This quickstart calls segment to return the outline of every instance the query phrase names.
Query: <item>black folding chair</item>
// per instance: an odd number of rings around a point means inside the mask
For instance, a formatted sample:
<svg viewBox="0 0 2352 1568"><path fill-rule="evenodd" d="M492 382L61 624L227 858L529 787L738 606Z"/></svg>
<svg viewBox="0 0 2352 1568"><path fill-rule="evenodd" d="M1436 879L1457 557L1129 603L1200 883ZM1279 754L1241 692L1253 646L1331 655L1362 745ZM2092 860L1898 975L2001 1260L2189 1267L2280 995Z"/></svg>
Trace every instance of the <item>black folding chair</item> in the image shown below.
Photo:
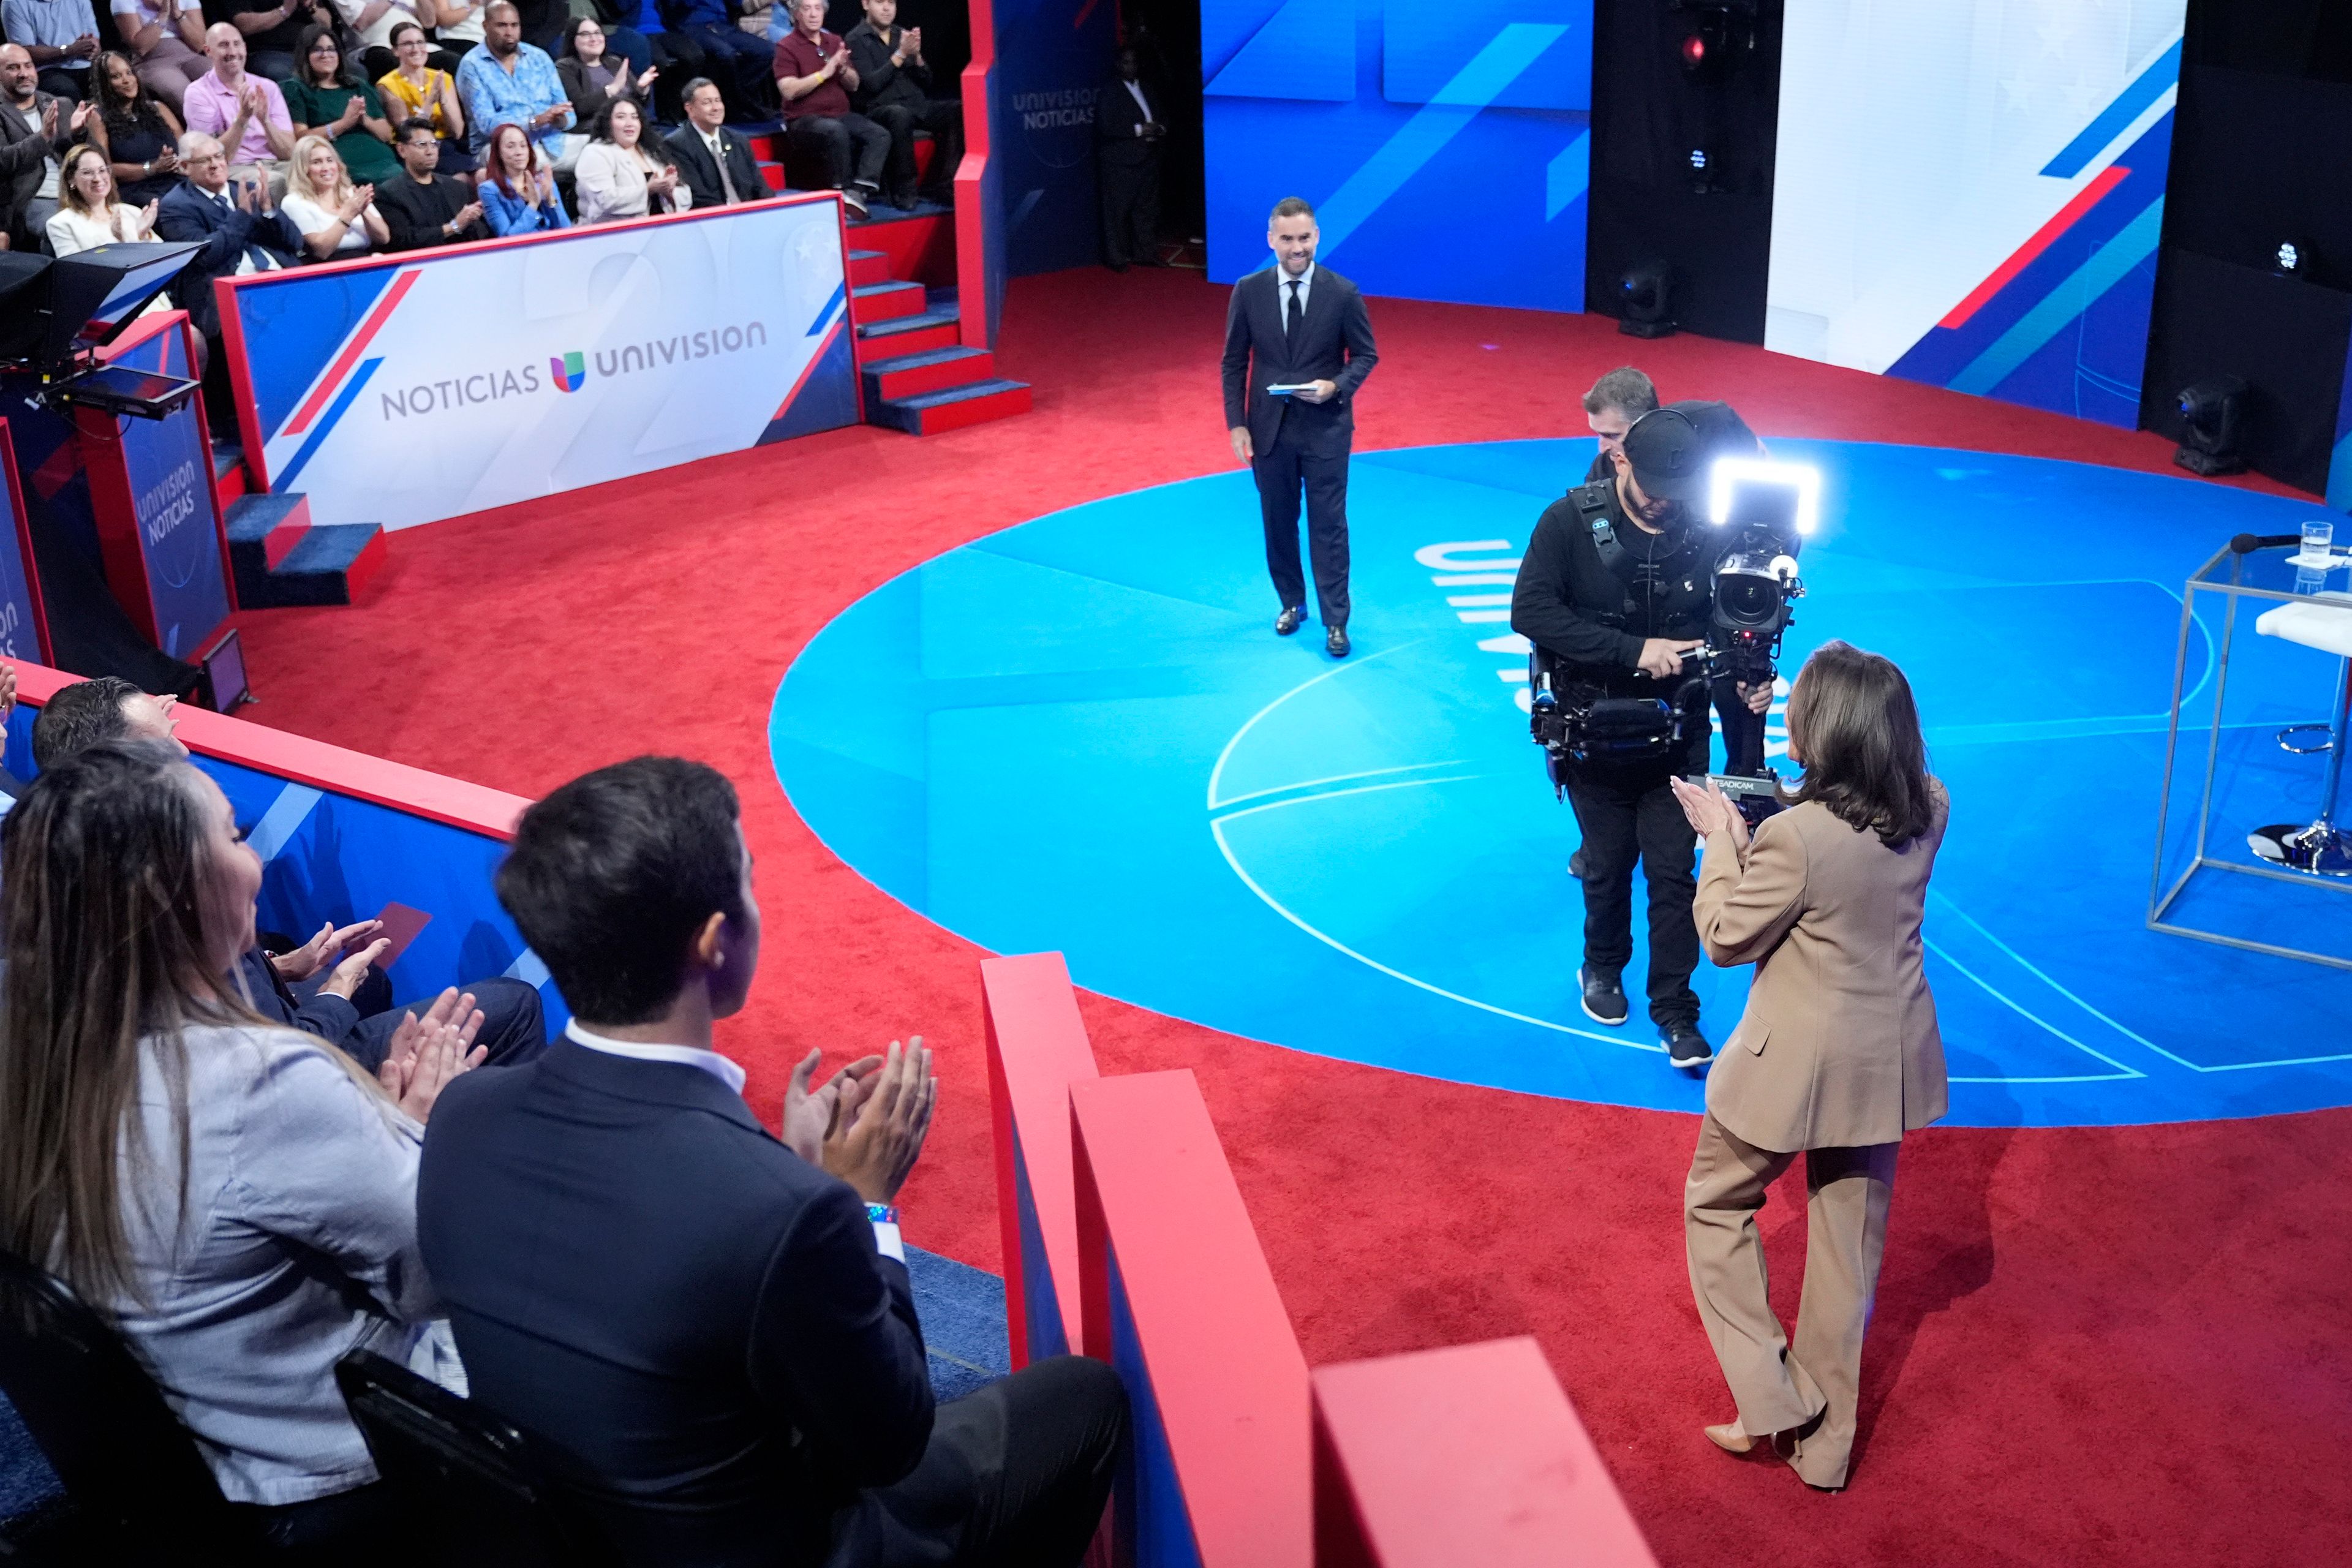
<svg viewBox="0 0 2352 1568"><path fill-rule="evenodd" d="M0 1249L0 1385L65 1487L65 1506L41 1510L6 1543L9 1560L28 1563L180 1562L228 1564L250 1562L257 1543L250 1530L228 1505L192 1437L112 1328L61 1281L16 1254Z"/></svg>
<svg viewBox="0 0 2352 1568"><path fill-rule="evenodd" d="M478 1563L487 1568L601 1568L619 1561L573 1499L548 1483L523 1434L480 1407L380 1355L357 1350L336 1365L337 1383L385 1483L421 1538L418 1560L459 1568Z"/></svg>

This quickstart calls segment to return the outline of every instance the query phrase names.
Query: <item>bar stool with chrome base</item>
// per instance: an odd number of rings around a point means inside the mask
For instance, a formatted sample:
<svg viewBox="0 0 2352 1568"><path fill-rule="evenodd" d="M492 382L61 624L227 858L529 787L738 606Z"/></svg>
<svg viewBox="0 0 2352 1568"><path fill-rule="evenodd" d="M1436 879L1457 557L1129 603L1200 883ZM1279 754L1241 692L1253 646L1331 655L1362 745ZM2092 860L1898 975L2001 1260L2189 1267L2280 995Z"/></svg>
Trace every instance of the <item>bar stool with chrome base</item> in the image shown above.
<svg viewBox="0 0 2352 1568"><path fill-rule="evenodd" d="M2278 824L2258 828L2248 834L2249 847L2262 859L2282 868L2328 877L2352 877L2352 834L2336 826L2336 810L2347 745L2352 742L2352 603L2341 605L2300 602L2275 606L2256 618L2256 632L2336 655L2344 663L2338 670L2334 715L2326 741L2316 745L2299 744L2289 737L2320 729L2313 724L2294 725L2279 733L2281 748L2297 754L2326 753L2327 760L2319 816L2307 825Z"/></svg>

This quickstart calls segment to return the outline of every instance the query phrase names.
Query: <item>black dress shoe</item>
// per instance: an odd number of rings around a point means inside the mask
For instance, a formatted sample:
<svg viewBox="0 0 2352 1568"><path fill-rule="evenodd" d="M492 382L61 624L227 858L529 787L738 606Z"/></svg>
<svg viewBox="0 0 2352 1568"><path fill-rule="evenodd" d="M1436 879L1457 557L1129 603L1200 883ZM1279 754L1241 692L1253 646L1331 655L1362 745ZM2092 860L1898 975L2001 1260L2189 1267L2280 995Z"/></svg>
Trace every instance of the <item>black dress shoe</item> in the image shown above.
<svg viewBox="0 0 2352 1568"><path fill-rule="evenodd" d="M1327 633L1326 647L1330 656L1336 658L1345 658L1350 651L1349 640L1344 629L1339 627L1332 627Z"/></svg>
<svg viewBox="0 0 2352 1568"><path fill-rule="evenodd" d="M1628 1004L1618 975L1598 973L1588 965L1580 969L1580 1004L1585 1014L1595 1021L1612 1026L1623 1026L1629 1015Z"/></svg>
<svg viewBox="0 0 2352 1568"><path fill-rule="evenodd" d="M1706 1065L1715 1058L1714 1048L1692 1022L1663 1026L1660 1036L1672 1063L1678 1068L1695 1068Z"/></svg>
<svg viewBox="0 0 2352 1568"><path fill-rule="evenodd" d="M1305 620L1303 607L1293 607L1283 610L1275 624L1275 629L1278 636L1287 637L1294 634Z"/></svg>

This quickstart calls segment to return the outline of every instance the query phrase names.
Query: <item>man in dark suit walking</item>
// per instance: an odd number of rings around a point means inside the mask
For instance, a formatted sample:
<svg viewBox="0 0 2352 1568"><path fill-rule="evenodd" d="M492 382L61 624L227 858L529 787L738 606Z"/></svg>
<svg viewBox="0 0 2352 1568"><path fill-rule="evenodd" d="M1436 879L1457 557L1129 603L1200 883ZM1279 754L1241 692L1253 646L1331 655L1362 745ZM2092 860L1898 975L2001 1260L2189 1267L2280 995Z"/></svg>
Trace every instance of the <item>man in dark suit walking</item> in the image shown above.
<svg viewBox="0 0 2352 1568"><path fill-rule="evenodd" d="M565 1037L539 1058L436 1103L417 1178L418 1247L446 1306L476 1400L538 1437L560 1479L583 1494L625 1563L675 1568L894 1568L973 1563L1076 1568L1099 1522L1126 1423L1122 1385L1108 1365L1077 1357L1048 1357L950 1405L935 1405L895 1204L929 1130L937 1089L919 1037L813 1083L817 1050L793 1069L776 1137L742 1100L743 1068L713 1048L713 1023L742 1008L759 963L761 923L734 790L714 769L676 758L642 757L576 778L525 811L497 879L498 894L576 1013Z"/></svg>
<svg viewBox="0 0 2352 1568"><path fill-rule="evenodd" d="M1365 304L1354 283L1314 261L1319 233L1310 205L1290 196L1276 205L1267 237L1278 265L1242 279L1232 293L1223 364L1223 396L1231 442L1237 458L1251 463L1261 502L1269 570L1283 607L1274 629L1288 637L1304 622L1305 595L1297 530L1303 488L1318 607L1332 658L1345 658L1349 650L1349 542L1345 510L1354 395L1373 368L1378 357Z"/></svg>

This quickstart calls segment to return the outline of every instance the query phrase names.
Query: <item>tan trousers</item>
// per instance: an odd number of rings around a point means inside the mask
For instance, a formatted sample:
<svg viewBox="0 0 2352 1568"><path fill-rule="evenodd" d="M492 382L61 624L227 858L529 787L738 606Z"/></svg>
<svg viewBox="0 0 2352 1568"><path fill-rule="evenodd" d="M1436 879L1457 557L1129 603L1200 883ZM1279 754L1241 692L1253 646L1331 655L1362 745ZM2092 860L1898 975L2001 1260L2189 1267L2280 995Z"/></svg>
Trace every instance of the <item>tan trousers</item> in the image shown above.
<svg viewBox="0 0 2352 1568"><path fill-rule="evenodd" d="M1769 1185L1797 1156L1752 1147L1730 1134L1710 1114L1704 1117L1685 1189L1685 1255L1697 1308L1747 1432L1759 1436L1802 1426L1820 1415L1819 1427L1800 1441L1790 1462L1806 1481L1822 1488L1843 1486L1854 1434L1861 1353L1880 1266L1898 1143L1807 1151L1808 1248L1793 1348L1769 1304L1767 1266L1755 1219Z"/></svg>

